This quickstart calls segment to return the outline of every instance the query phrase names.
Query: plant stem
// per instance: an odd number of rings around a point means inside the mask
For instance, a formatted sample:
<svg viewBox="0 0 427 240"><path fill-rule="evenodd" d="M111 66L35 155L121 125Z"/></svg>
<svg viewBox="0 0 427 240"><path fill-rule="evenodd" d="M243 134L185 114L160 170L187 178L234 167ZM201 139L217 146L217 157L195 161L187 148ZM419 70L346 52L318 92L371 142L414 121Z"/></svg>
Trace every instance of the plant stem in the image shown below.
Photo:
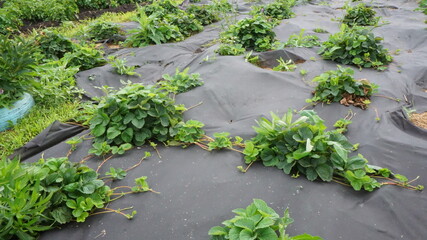
<svg viewBox="0 0 427 240"><path fill-rule="evenodd" d="M185 112L199 106L203 104L203 101L202 101L197 104L190 107L183 111L184 112Z"/></svg>
<svg viewBox="0 0 427 240"><path fill-rule="evenodd" d="M97 168L96 172L98 173L100 169L107 161L111 159L114 155L110 155L110 156L104 159L102 163L101 161L101 163Z"/></svg>
<svg viewBox="0 0 427 240"><path fill-rule="evenodd" d="M371 96L377 97L381 97L392 100L398 102L402 101L400 99L387 96L383 95L378 95L376 94Z"/></svg>

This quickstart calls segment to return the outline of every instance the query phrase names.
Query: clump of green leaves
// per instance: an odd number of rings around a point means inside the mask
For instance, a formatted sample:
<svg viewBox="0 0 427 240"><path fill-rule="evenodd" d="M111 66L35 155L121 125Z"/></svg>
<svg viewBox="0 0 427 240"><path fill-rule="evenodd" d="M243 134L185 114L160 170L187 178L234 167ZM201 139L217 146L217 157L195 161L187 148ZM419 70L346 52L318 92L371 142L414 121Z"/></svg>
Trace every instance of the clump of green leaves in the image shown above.
<svg viewBox="0 0 427 240"><path fill-rule="evenodd" d="M0 221L0 237L3 239L10 239L17 236L21 239L35 239L39 232L45 231L54 227L60 224L64 224L73 220L83 222L93 210L103 207L110 199L110 188L104 185L103 181L98 179L98 174L89 167L76 163L69 162L67 158L52 158L48 159L40 159L39 162L30 164L20 164L18 160L11 161L4 159L0 161L0 214L2 217Z"/></svg>
<svg viewBox="0 0 427 240"><path fill-rule="evenodd" d="M236 214L236 216L223 222L224 227L218 226L213 227L210 229L208 234L211 236L211 240L240 239L267 240L277 240L281 239L294 240L302 239L307 240L322 240L322 238L309 235L310 234L304 234L292 237L289 237L285 230L289 224L293 223L294 220L290 217L288 209L285 210L283 218L281 217L261 199L254 199L252 204L251 204L245 209L241 208L235 209L232 212Z"/></svg>
<svg viewBox="0 0 427 240"><path fill-rule="evenodd" d="M19 10L11 8L0 8L0 34L6 35L14 32L18 30L20 26L24 25L23 24L22 21L19 17L19 13L18 15Z"/></svg>
<svg viewBox="0 0 427 240"><path fill-rule="evenodd" d="M419 7L415 10L421 11L425 14L427 15L427 0L421 0L419 3Z"/></svg>
<svg viewBox="0 0 427 240"><path fill-rule="evenodd" d="M133 145L140 146L149 140L165 141L172 138L174 133L172 130L178 123L182 121L182 113L185 108L174 105L174 100L169 97L167 92L159 89L153 86L145 86L138 84L128 84L123 88L116 92L112 92L101 100L94 115L90 121L90 126L91 132L95 137L95 143L99 143L106 142L111 145L120 145L124 143L129 143Z"/></svg>
<svg viewBox="0 0 427 240"><path fill-rule="evenodd" d="M194 120L189 120L186 122L179 122L174 130L176 131L175 140L180 142L187 143L194 143L198 141L202 138L205 133L201 128L205 125L204 124L198 121Z"/></svg>
<svg viewBox="0 0 427 240"><path fill-rule="evenodd" d="M300 33L298 35L296 34L291 35L288 40L284 45L286 47L305 47L310 48L316 46L320 46L321 44L319 41L319 37L318 37L314 35L309 35L303 36L304 34L305 29L301 29Z"/></svg>
<svg viewBox="0 0 427 240"><path fill-rule="evenodd" d="M246 50L242 45L243 44L234 43L231 41L227 41L227 42L223 40L224 42L220 44L220 46L214 51L216 52L220 55L230 55L234 56L244 54Z"/></svg>
<svg viewBox="0 0 427 240"><path fill-rule="evenodd" d="M103 52L100 51L91 46L84 46L76 45L73 52L67 52L62 59L66 64L69 67L79 67L80 71L85 70L100 66L105 63L106 63L106 61L103 56Z"/></svg>
<svg viewBox="0 0 427 240"><path fill-rule="evenodd" d="M60 34L47 30L45 30L39 33L35 38L36 43L41 51L47 58L54 59L59 59L63 57L67 52L72 52L74 49L73 44L69 39L65 37Z"/></svg>
<svg viewBox="0 0 427 240"><path fill-rule="evenodd" d="M314 92L314 97L307 102L323 102L328 103L335 102L339 102L344 105L352 105L366 109L369 103L369 97L377 91L378 86L365 79L360 80L356 80L353 78L354 72L351 68L344 68L338 65L338 69L335 71L328 71L314 78L312 82L319 82Z"/></svg>
<svg viewBox="0 0 427 240"><path fill-rule="evenodd" d="M321 28L316 28L312 30L315 32L318 33L330 33L326 30Z"/></svg>
<svg viewBox="0 0 427 240"><path fill-rule="evenodd" d="M249 141L244 142L246 146L243 152L245 156L246 163L251 163L260 159L265 166L273 166L283 170L287 174L295 173L298 174L304 174L308 180L313 181L317 179L328 182L333 180L345 183L350 185L357 191L363 189L367 191L373 191L374 189L387 184L397 185L418 191L418 187L408 185L408 181L401 181L396 174L383 175L384 172L390 172L390 170L377 167L373 167L367 164L368 161L360 154L353 156L349 156L353 151L354 147L343 134L341 130L336 130L326 131L326 127L323 120L312 110L305 110L300 112L301 117L293 121L293 114L290 109L282 118L271 112L271 120L264 118L257 121L258 126L254 128L257 133L257 135ZM398 179L390 182L379 183L376 179L376 175L381 178L393 176Z"/></svg>
<svg viewBox="0 0 427 240"><path fill-rule="evenodd" d="M219 133L215 133L213 134L214 138L212 142L211 140L208 144L209 150L219 149L228 148L232 148L233 143L232 145L231 137L229 137L230 133L226 132L223 132Z"/></svg>
<svg viewBox="0 0 427 240"><path fill-rule="evenodd" d="M297 67L291 59L287 60L289 61L284 61L281 57L278 59L277 60L279 64L272 69L272 70L277 71L294 71Z"/></svg>
<svg viewBox="0 0 427 240"><path fill-rule="evenodd" d="M333 61L344 64L352 64L366 68L375 68L379 70L384 70L386 69L385 65L391 62L392 58L386 49L380 44L382 39L379 37L375 37L371 30L364 27L357 26L350 28L344 24L341 27L341 31L335 34L331 35L327 41L323 42L319 54L325 59L333 60Z"/></svg>
<svg viewBox="0 0 427 240"><path fill-rule="evenodd" d="M37 85L33 78L32 73L34 69L35 60L33 56L34 51L31 42L18 37L11 39L7 36L0 35L0 108L8 107L12 106L14 102L22 97L25 91L28 91L31 87Z"/></svg>
<svg viewBox="0 0 427 240"><path fill-rule="evenodd" d="M222 41L227 43L231 39L237 44L241 44L243 48L250 49L257 51L266 51L271 49L272 45L275 40L275 34L272 30L275 24L264 17L258 15L251 18L246 18L241 20L235 24L230 26L228 30L222 33Z"/></svg>
<svg viewBox="0 0 427 240"><path fill-rule="evenodd" d="M200 21L200 23L204 26L216 22L220 20L220 17L217 11L213 6L214 5L189 5L186 10L186 12L187 12L194 15L196 19Z"/></svg>
<svg viewBox="0 0 427 240"><path fill-rule="evenodd" d="M199 73L193 73L190 75L188 74L189 68L184 69L181 73L178 68L177 68L174 76L171 76L168 74L161 75L165 81L161 81L160 84L162 86L170 92L177 94L186 92L196 87L201 86L204 84L201 80L200 75Z"/></svg>
<svg viewBox="0 0 427 240"><path fill-rule="evenodd" d="M20 19L34 21L56 21L71 20L75 19L75 15L77 14L79 10L77 5L74 0L46 0L42 1L36 0L9 0L5 2L3 7L9 9L14 9L18 10L17 13Z"/></svg>
<svg viewBox="0 0 427 240"><path fill-rule="evenodd" d="M115 70L115 72L121 75L130 75L128 76L139 75L140 77L140 74L139 74L134 71L137 66L126 66L127 60L124 58L119 58L115 56L109 56L108 59L108 63L110 63Z"/></svg>
<svg viewBox="0 0 427 240"><path fill-rule="evenodd" d="M363 26L373 26L377 24L379 20L379 17L375 17L376 12L370 7L366 6L366 4L362 3L352 7L348 6L346 8L346 14L342 20L343 23L348 25L349 26L356 26L354 25Z"/></svg>
<svg viewBox="0 0 427 240"><path fill-rule="evenodd" d="M133 29L129 31L132 35L126 39L126 40L123 44L128 47L140 47L145 46L151 44L159 44L168 42L173 41L179 41L183 39L183 36L179 30L177 26L169 24L168 22L162 21L162 19L159 19L156 14L154 14L147 16L144 12L140 12L139 18L135 19L139 24L138 29Z"/></svg>
<svg viewBox="0 0 427 240"><path fill-rule="evenodd" d="M121 29L119 25L114 23L103 21L96 21L94 22L93 22L88 25L87 34L89 39L97 41L109 39L113 38L115 34L116 35L119 34Z"/></svg>
<svg viewBox="0 0 427 240"><path fill-rule="evenodd" d="M259 56L253 56L253 51L248 52L245 56L245 62L248 62L255 65L259 65L260 63L260 61Z"/></svg>
<svg viewBox="0 0 427 240"><path fill-rule="evenodd" d="M266 16L280 20L287 19L291 18L294 15L291 8L291 4L288 1L284 0L277 0L269 4L263 5L253 5L252 7L252 11L249 13L252 15L262 15Z"/></svg>
<svg viewBox="0 0 427 240"><path fill-rule="evenodd" d="M182 10L178 12L173 14L169 14L165 16L165 20L171 24L172 25L177 26L181 34L185 37L191 36L191 35L199 32L203 30L203 27L200 22L196 19L195 15L187 13L186 12Z"/></svg>

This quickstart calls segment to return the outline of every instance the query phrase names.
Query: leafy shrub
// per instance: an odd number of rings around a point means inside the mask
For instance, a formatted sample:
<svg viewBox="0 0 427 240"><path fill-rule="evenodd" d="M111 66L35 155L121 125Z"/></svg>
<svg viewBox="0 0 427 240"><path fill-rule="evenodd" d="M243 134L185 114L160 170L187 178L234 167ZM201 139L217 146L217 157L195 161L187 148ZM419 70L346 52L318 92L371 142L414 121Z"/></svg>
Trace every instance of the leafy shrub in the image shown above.
<svg viewBox="0 0 427 240"><path fill-rule="evenodd" d="M165 141L172 138L174 133L173 129L182 119L182 108L174 105L174 100L168 97L168 93L160 90L152 86L145 86L136 84L126 86L120 90L102 99L93 117L90 121L90 126L91 132L95 137L95 142L106 142L109 144L119 145L125 143L131 143L132 145L141 146L148 140L152 140Z"/></svg>
<svg viewBox="0 0 427 240"><path fill-rule="evenodd" d="M188 74L189 68L184 69L181 73L178 68L177 68L174 76L171 76L168 74L161 75L165 81L161 81L160 84L170 92L175 93L183 93L188 91L196 87L201 86L204 84L201 80L200 75L199 73L193 73L190 75Z"/></svg>
<svg viewBox="0 0 427 240"><path fill-rule="evenodd" d="M284 45L286 47L305 47L310 48L316 46L320 46L321 44L319 41L319 37L318 37L315 35L309 35L303 36L305 30L303 28L298 35L294 34L290 36L288 40Z"/></svg>
<svg viewBox="0 0 427 240"><path fill-rule="evenodd" d="M132 35L126 39L126 40L123 44L129 47L140 47L145 46L151 44L159 44L171 41L179 41L183 39L183 37L179 30L178 26L171 25L165 22L160 20L154 15L147 16L143 12L140 17L136 20L140 23L137 29L133 29L129 31Z"/></svg>
<svg viewBox="0 0 427 240"><path fill-rule="evenodd" d="M35 61L33 57L34 50L31 42L25 40L19 37L10 40L8 36L0 35L0 104L0 108L9 107L17 100L21 98L24 92L30 89L31 86L35 84L35 82L32 77L33 65Z"/></svg>
<svg viewBox="0 0 427 240"><path fill-rule="evenodd" d="M304 234L293 237L289 237L285 231L288 225L295 221L290 217L288 209L285 210L283 218L281 217L261 199L254 199L252 204L251 204L245 209L239 208L232 211L237 215L231 219L227 220L222 223L226 227L216 226L211 228L208 233L211 237L211 240L239 239L268 240L277 240L281 239L296 240L322 240L322 238L309 235L310 234Z"/></svg>
<svg viewBox="0 0 427 240"><path fill-rule="evenodd" d="M44 1L36 0L9 0L4 3L4 8L19 9L19 17L26 20L37 21L56 21L71 20L75 18L75 14L78 13L78 8L76 4L75 0L42 0Z"/></svg>
<svg viewBox="0 0 427 240"><path fill-rule="evenodd" d="M187 14L187 13L183 11L179 11L178 13L174 14L169 14L165 16L166 21L172 25L177 26L181 34L185 37L187 37L195 33L199 32L203 30L203 26L201 24L195 17L193 14Z"/></svg>
<svg viewBox="0 0 427 240"><path fill-rule="evenodd" d="M88 27L88 31L87 29L89 39L97 41L102 40L109 39L113 37L114 35L119 34L120 30L120 26L117 24L109 22L101 21L95 21L97 22L92 22Z"/></svg>
<svg viewBox="0 0 427 240"><path fill-rule="evenodd" d="M254 9L249 13L252 15L259 15L259 14L274 18L279 20L288 19L292 17L293 16L293 12L292 11L291 6L287 1L283 0L277 0L269 4L263 5L255 5L251 8Z"/></svg>
<svg viewBox="0 0 427 240"><path fill-rule="evenodd" d="M73 52L67 52L62 59L66 64L69 67L79 67L80 70L85 70L93 68L101 65L105 63L106 61L103 57L102 52L92 47L88 46L84 46L76 45Z"/></svg>
<svg viewBox="0 0 427 240"><path fill-rule="evenodd" d="M38 46L41 51L46 57L46 58L55 59L59 59L63 57L67 52L72 52L74 49L73 43L67 38L57 33L48 30L44 30L34 38Z"/></svg>
<svg viewBox="0 0 427 240"><path fill-rule="evenodd" d="M253 127L258 134L249 141L245 142L246 146L243 152L245 156L246 163L250 163L260 159L265 166L274 166L283 170L286 174L295 173L303 173L309 181L320 179L328 182L333 180L341 181L350 185L357 191L363 189L367 191L372 191L382 185L374 178L378 175L384 177L388 177L391 172L387 169L375 167L375 170L368 165L366 159L361 155L354 156L350 157L349 155L353 150L353 146L341 132L341 130L326 131L326 127L323 120L312 110L305 110L300 112L301 117L294 121L291 109L281 118L271 112L272 120L264 118L257 122L259 127ZM394 177L399 177L396 173ZM405 181L401 181L403 186Z"/></svg>
<svg viewBox="0 0 427 240"><path fill-rule="evenodd" d="M356 26L354 25L363 26L373 26L377 24L379 20L379 17L375 17L376 12L371 8L373 7L368 7L363 3L361 3L353 7L347 7L346 10L346 14L343 19L342 21L343 23L348 25L349 26Z"/></svg>
<svg viewBox="0 0 427 240"><path fill-rule="evenodd" d="M112 7L116 7L123 4L134 3L144 2L146 0L111 0L107 1L103 0L76 0L76 2L79 7L79 8L90 9L102 9Z"/></svg>
<svg viewBox="0 0 427 240"><path fill-rule="evenodd" d="M235 42L242 45L245 48L253 49L256 51L264 51L272 49L272 44L275 40L275 34L273 31L274 23L269 21L265 18L261 16L255 16L252 18L246 18L241 20L234 25L230 26L229 30L223 33L223 39L235 39Z"/></svg>
<svg viewBox="0 0 427 240"><path fill-rule="evenodd" d="M198 21L204 26L204 25L208 25L215 22L219 21L220 19L219 15L211 5L189 5L186 10L188 13L193 14Z"/></svg>
<svg viewBox="0 0 427 240"><path fill-rule="evenodd" d="M98 179L98 174L93 170L81 164L69 162L67 158L52 158L47 160L41 159L39 162L30 164L20 164L18 160L11 161L4 159L0 161L0 214L2 217L0 220L0 235L1 239L11 239L15 237L22 239L35 239L40 232L48 230L60 224L64 224L73 220L80 222L84 221L94 209L103 207L105 203L109 201L110 190L108 186L105 186L103 181Z"/></svg>
<svg viewBox="0 0 427 240"><path fill-rule="evenodd" d="M345 105L351 104L365 109L369 101L369 97L376 92L378 86L369 82L367 79L355 80L353 77L354 71L350 68L343 68L339 65L337 71L328 71L314 78L313 81L319 83L315 90L313 99L308 100L316 102L318 101L327 103L334 102L339 102Z"/></svg>
<svg viewBox="0 0 427 240"><path fill-rule="evenodd" d="M369 67L376 68L380 70L385 70L384 66L392 61L392 57L388 53L387 49L384 49L380 43L383 38L375 37L374 34L369 29L357 26L350 28L346 25L341 25L341 31L330 36L328 40L322 43L322 46L319 53L325 59L333 60L333 61L344 64L353 64L360 67L371 68Z"/></svg>
<svg viewBox="0 0 427 240"><path fill-rule="evenodd" d="M19 14L17 10L12 8L0 8L0 34L6 35L15 31L18 30L19 27L23 25L23 24L20 18L19 19Z"/></svg>

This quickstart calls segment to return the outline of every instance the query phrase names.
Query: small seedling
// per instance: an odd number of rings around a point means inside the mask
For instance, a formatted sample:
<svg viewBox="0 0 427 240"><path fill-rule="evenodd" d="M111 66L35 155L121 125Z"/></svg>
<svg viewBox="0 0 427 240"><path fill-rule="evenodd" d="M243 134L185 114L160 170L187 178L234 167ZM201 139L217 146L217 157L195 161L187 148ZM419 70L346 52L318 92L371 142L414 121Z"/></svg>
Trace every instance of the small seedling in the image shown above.
<svg viewBox="0 0 427 240"><path fill-rule="evenodd" d="M279 64L271 70L278 71L294 71L296 68L297 67L291 59L285 62L282 58L278 59L277 60Z"/></svg>
<svg viewBox="0 0 427 240"><path fill-rule="evenodd" d="M119 58L115 56L109 56L108 59L110 61L108 61L115 69L116 73L120 74L121 75L126 75L133 76L133 75L142 76L138 73L137 73L134 71L137 66L126 66L127 60L124 58Z"/></svg>

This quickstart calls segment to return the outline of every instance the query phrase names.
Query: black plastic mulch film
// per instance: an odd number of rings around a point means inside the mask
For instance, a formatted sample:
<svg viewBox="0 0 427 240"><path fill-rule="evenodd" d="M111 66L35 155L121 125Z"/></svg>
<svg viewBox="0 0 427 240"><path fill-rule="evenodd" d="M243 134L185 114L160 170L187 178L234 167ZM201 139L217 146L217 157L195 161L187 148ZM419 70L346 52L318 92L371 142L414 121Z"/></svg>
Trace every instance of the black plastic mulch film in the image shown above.
<svg viewBox="0 0 427 240"><path fill-rule="evenodd" d="M60 229L49 231L41 235L42 240L61 239L83 240L96 239L120 240L125 239L163 240L209 239L208 230L233 216L231 210L249 205L254 197L263 199L280 214L288 207L295 222L286 229L291 236L306 232L330 240L342 239L349 240L373 239L378 240L405 239L410 240L427 240L427 191L420 192L389 186L385 186L371 193L359 191L335 183L311 182L303 177L294 179L275 168L266 168L260 163L254 164L246 174L240 173L235 167L244 163L242 155L236 152L224 151L207 152L195 146L186 149L158 146L161 158L149 147L134 149L106 164L105 170L112 166L125 168L138 162L146 151L152 151L152 155L117 185L133 185L133 179L147 175L151 187L162 194L147 193L130 195L112 203L109 207L118 208L132 206L139 212L131 221L117 214L104 214L91 217L83 223L71 223ZM199 72L205 85L176 96L177 103L192 106L202 101L202 105L184 113L185 120L194 119L205 123L204 129L209 136L214 132L226 132L248 139L256 135L252 128L258 118L268 116L270 111L282 114L290 108L299 109L304 107L313 90L312 78L326 71L336 69L336 63L322 60L316 49L290 48L281 51L261 53L261 59L273 61L279 57L306 60L293 72L276 72L258 67L246 62L242 56L218 56L214 61L202 61L208 56L212 57L218 44L201 50L202 45L218 37L220 27L212 25L199 34L193 36L182 42L117 51L114 55L135 54L126 56L129 65L141 65L137 70L143 77L128 77L116 75L109 65L81 72L77 76L78 85L87 91L90 97L102 95L102 91L94 87L106 85L116 88L121 86L120 79L153 84L165 73L173 74L176 68L190 67L190 72ZM400 103L383 97L372 97L372 103L367 110L350 107L355 114L346 136L353 143L361 143L358 152L364 155L371 164L389 168L411 178L421 176L416 184L427 185L427 132L410 123L402 110L402 106L414 108L419 112L427 111L427 34L424 14L412 11L417 7L416 1L378 0L373 4L379 16L390 23L374 29L374 34L384 38L383 44L392 52L400 48L400 55L393 55L394 59L385 73L370 69L355 70L355 78L365 78L379 85L379 94L401 99ZM289 35L299 33L300 29L306 29L306 34L316 34L323 40L327 40L328 34L317 34L311 31L316 28L322 28L331 33L339 31L340 22L330 20L342 16L343 1L326 1L331 5L309 4L294 7L295 17L281 22L275 29L278 40L286 41ZM42 140L37 140L35 145L45 149L44 157L62 157L68 152L69 146L63 143L66 129L52 126L53 133L44 133L45 139L51 142L49 146L44 145ZM350 108L337 104L324 105L318 104L314 109L331 129L335 121L345 116ZM71 161L77 161L86 156L91 143L86 140L70 156ZM249 10L250 4L239 0L239 11L243 13ZM51 147L55 130L63 131L56 145ZM300 68L308 71L306 76L299 75ZM72 128L70 135L77 133L78 129ZM28 160L33 161L39 158L38 154ZM89 161L90 165L96 166L97 161ZM377 111L380 121L376 121ZM89 75L95 80L89 81Z"/></svg>

